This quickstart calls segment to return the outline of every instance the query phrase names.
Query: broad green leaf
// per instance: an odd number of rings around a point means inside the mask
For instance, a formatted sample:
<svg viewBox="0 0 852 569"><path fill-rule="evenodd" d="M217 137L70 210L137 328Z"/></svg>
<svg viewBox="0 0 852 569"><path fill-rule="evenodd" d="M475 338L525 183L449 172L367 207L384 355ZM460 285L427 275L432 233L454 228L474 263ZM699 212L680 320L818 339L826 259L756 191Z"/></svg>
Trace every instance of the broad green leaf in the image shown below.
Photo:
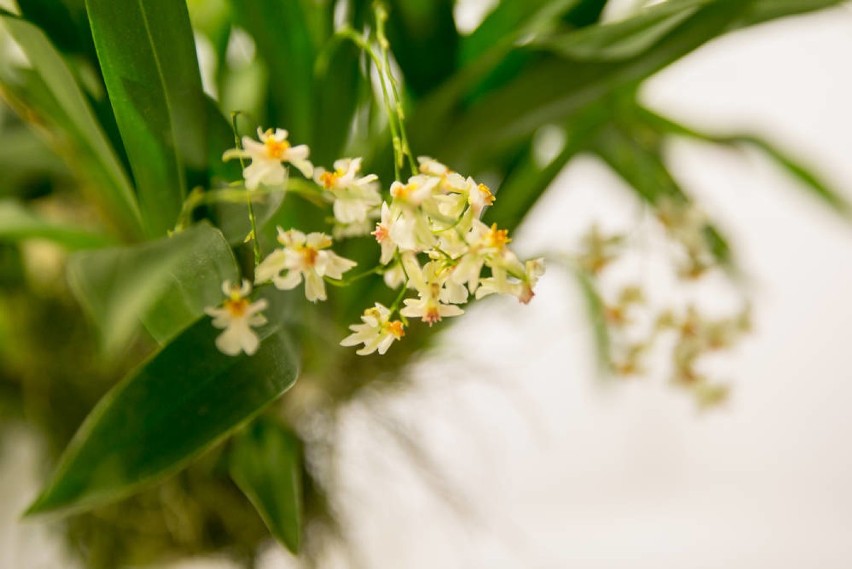
<svg viewBox="0 0 852 569"><path fill-rule="evenodd" d="M209 318L204 317L143 364L103 397L86 419L70 443L45 489L27 511L26 515L84 510L125 497L140 487L176 471L199 454L217 443L276 399L294 383L298 373L298 366L287 332L271 325L260 330L261 346L255 355L233 357L222 354L213 345L220 330L214 329Z"/></svg>
<svg viewBox="0 0 852 569"><path fill-rule="evenodd" d="M111 238L105 235L91 232L84 229L46 220L35 214L15 200L3 199L0 202L0 241L17 241L29 239L44 239L55 242L69 249L85 249L103 247L114 242Z"/></svg>
<svg viewBox="0 0 852 569"><path fill-rule="evenodd" d="M115 224L126 236L137 237L141 230L141 218L135 196L124 171L86 99L66 63L41 30L21 19L0 13L0 19L13 38L26 54L33 68L33 74L43 86L39 93L43 100L49 101L52 111L45 118L66 132L70 144L74 147L74 161L70 163L83 176L93 181L90 190ZM17 88L8 81L3 82L14 92Z"/></svg>
<svg viewBox="0 0 852 569"><path fill-rule="evenodd" d="M237 281L238 272L232 253L220 231L203 222L173 236L138 245L78 253L69 259L68 276L73 292L101 330L104 352L111 355L126 344L136 330L140 319L155 339L163 343L202 314L204 306L220 305L222 297L221 287L224 280Z"/></svg>
<svg viewBox="0 0 852 569"><path fill-rule="evenodd" d="M256 45L259 57L266 63L269 73L269 84L270 102L273 108L270 119L276 124L263 125L288 129L295 144L312 142L314 112L313 69L316 51L316 47L313 43L305 9L301 1L295 0L282 1L276 0L231 0L235 21L251 35ZM224 109L228 112L240 109Z"/></svg>
<svg viewBox="0 0 852 569"><path fill-rule="evenodd" d="M274 537L296 555L300 550L302 523L301 449L298 437L272 420L260 418L250 425L234 439L230 457L230 471L233 479L255 507Z"/></svg>
<svg viewBox="0 0 852 569"><path fill-rule="evenodd" d="M204 100L192 31L185 2L170 0L86 0L92 32L102 71L121 135L131 166L147 231L150 236L162 236L173 227L189 185L205 181L207 152Z"/></svg>

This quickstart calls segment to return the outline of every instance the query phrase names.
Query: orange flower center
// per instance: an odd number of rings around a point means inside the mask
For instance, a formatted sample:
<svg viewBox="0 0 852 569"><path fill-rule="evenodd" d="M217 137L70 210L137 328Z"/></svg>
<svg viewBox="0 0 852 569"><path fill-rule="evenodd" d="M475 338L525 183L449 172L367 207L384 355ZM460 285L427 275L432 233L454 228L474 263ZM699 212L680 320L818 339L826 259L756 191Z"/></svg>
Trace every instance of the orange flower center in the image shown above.
<svg viewBox="0 0 852 569"><path fill-rule="evenodd" d="M308 267L313 267L316 262L318 254L317 250L311 247L304 247L301 252L303 259L304 265Z"/></svg>
<svg viewBox="0 0 852 569"><path fill-rule="evenodd" d="M384 328L397 339L401 338L405 335L404 330L404 326L402 322L397 320L398 321L390 321L385 324Z"/></svg>
<svg viewBox="0 0 852 569"><path fill-rule="evenodd" d="M335 172L329 172L325 171L320 176L320 181L323 186L327 189L332 189L336 185L336 181L339 179L340 175Z"/></svg>
<svg viewBox="0 0 852 569"><path fill-rule="evenodd" d="M267 155L270 158L278 160L282 160L286 151L290 148L289 142L285 140L281 141L276 140L273 136L270 135L265 137L264 142Z"/></svg>
<svg viewBox="0 0 852 569"><path fill-rule="evenodd" d="M235 298L232 294L232 297L225 301L224 307L232 318L240 318L244 316L249 306L248 300L243 298L237 297Z"/></svg>
<svg viewBox="0 0 852 569"><path fill-rule="evenodd" d="M502 249L512 240L508 236L508 230L504 229L497 229L497 225L495 222L491 227L489 232L486 236L486 241L490 247L493 247L497 249Z"/></svg>

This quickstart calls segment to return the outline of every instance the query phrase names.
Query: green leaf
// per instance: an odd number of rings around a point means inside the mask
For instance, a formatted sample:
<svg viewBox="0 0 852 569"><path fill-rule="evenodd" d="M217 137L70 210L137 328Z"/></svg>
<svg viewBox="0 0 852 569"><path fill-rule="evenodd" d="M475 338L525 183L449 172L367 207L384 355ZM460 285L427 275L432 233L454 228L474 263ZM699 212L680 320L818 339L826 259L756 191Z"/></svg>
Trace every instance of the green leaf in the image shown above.
<svg viewBox="0 0 852 569"><path fill-rule="evenodd" d="M88 54L94 54L94 48L86 16L84 0L17 0L21 14L24 18L40 27L52 40L57 47L64 52Z"/></svg>
<svg viewBox="0 0 852 569"><path fill-rule="evenodd" d="M185 2L170 0L86 0L92 32L107 89L132 170L147 231L150 236L162 236L173 227L189 185L197 181L203 182L207 161L207 136L205 107L193 36Z"/></svg>
<svg viewBox="0 0 852 569"><path fill-rule="evenodd" d="M578 0L504 0L497 5L471 34L462 38L461 49L462 62L472 61L496 47L510 45L523 35L536 32L554 25L560 15L578 4Z"/></svg>
<svg viewBox="0 0 852 569"><path fill-rule="evenodd" d="M387 32L393 53L404 75L406 87L416 95L421 96L432 91L455 72L460 42L453 14L453 0L390 0Z"/></svg>
<svg viewBox="0 0 852 569"><path fill-rule="evenodd" d="M266 524L273 536L293 553L298 554L301 542L302 512L301 453L299 439L274 421L261 418L246 428L244 432L235 437L230 457L231 476L254 506Z"/></svg>
<svg viewBox="0 0 852 569"><path fill-rule="evenodd" d="M599 373L604 376L611 371L611 338L605 315L605 304L599 293L592 276L580 269L575 268L570 271L574 274L586 304L587 314L593 332Z"/></svg>
<svg viewBox="0 0 852 569"><path fill-rule="evenodd" d="M661 132L678 135L716 144L754 148L758 150L796 180L815 197L840 214L846 216L852 214L852 208L842 193L832 188L811 169L789 154L763 138L748 134L719 135L703 132L676 122L644 108L637 109L640 120Z"/></svg>
<svg viewBox="0 0 852 569"><path fill-rule="evenodd" d="M219 332L206 316L189 328L105 395L85 420L63 455L49 484L27 511L26 515L84 510L125 497L140 487L176 471L254 416L291 386L297 377L298 367L288 336L282 329L270 326L260 330L261 346L253 356L230 357L217 351L213 342Z"/></svg>
<svg viewBox="0 0 852 569"><path fill-rule="evenodd" d="M537 164L532 140L526 147L522 155L511 168L508 174L499 187L494 204L485 211L484 220L511 231L518 227L530 210L571 158L583 150L598 128L608 120L609 116L606 109L600 106L595 106L567 122L565 145L559 153L550 163L543 165Z"/></svg>
<svg viewBox="0 0 852 569"><path fill-rule="evenodd" d="M362 76L360 68L361 50L351 42L340 40L329 46L317 63L316 86L317 99L315 124L318 132L323 134L317 137L311 149L311 156L316 164L323 164L329 169L334 160L340 157L350 132L354 115L359 101L359 92L362 85Z"/></svg>
<svg viewBox="0 0 852 569"><path fill-rule="evenodd" d="M231 0L235 21L251 35L257 47L259 57L267 64L269 71L269 84L270 100L274 111L270 119L275 123L264 126L287 128L295 144L312 142L314 112L313 71L316 49L311 36L311 28L302 2L297 0ZM239 109L224 109L230 111Z"/></svg>
<svg viewBox="0 0 852 569"><path fill-rule="evenodd" d="M670 0L667 2L641 10L638 14L625 20L592 26L575 31L542 38L534 41L534 45L550 49L564 57L579 60L599 61L625 59L636 55L649 49L703 5L707 4L712 0Z"/></svg>
<svg viewBox="0 0 852 569"><path fill-rule="evenodd" d="M435 93L436 100L411 117L413 146L431 152L433 148L440 148L468 170L475 170L488 162L490 156L512 147L528 137L539 127L548 123L560 123L570 115L600 100L615 91L634 85L732 27L745 8L739 0L717 0L692 14L649 48L627 59L601 62L576 60L544 53L537 57L510 83L484 96L468 109L460 104L466 94L456 84L448 85L449 93Z"/></svg>
<svg viewBox="0 0 852 569"><path fill-rule="evenodd" d="M93 181L90 189L116 226L130 237L138 236L141 231L141 219L135 196L123 169L85 97L65 62L41 30L29 23L16 17L0 13L0 19L13 38L25 52L33 68L34 75L41 83L40 96L50 104L51 112L44 117L63 129L74 148L74 159L71 163L81 174ZM3 82L14 93L19 89L7 79Z"/></svg>
<svg viewBox="0 0 852 569"><path fill-rule="evenodd" d="M635 190L641 198L651 204L656 204L665 197L678 202L685 202L689 199L667 168L662 156L662 143L657 133L645 131L631 131L618 124L611 124L599 130L597 136L591 143L592 150ZM730 266L732 261L730 248L725 238L713 226L706 226L706 237L711 250L720 263Z"/></svg>
<svg viewBox="0 0 852 569"><path fill-rule="evenodd" d="M2 199L0 203L0 241L17 241L29 239L44 239L55 242L69 249L85 249L102 247L114 242L109 236L94 233L80 228L53 222L43 219L29 210L16 200Z"/></svg>
<svg viewBox="0 0 852 569"><path fill-rule="evenodd" d="M751 25L779 18L821 10L827 8L844 4L847 0L752 0L748 11L744 19L743 25Z"/></svg>
<svg viewBox="0 0 852 569"><path fill-rule="evenodd" d="M224 280L237 281L238 271L232 253L220 231L203 222L173 236L130 247L122 247L76 253L68 262L68 276L72 291L99 327L105 353L113 355L132 337L141 319L154 338L161 342L166 341L202 314L204 306L220 305L222 297L221 287Z"/></svg>

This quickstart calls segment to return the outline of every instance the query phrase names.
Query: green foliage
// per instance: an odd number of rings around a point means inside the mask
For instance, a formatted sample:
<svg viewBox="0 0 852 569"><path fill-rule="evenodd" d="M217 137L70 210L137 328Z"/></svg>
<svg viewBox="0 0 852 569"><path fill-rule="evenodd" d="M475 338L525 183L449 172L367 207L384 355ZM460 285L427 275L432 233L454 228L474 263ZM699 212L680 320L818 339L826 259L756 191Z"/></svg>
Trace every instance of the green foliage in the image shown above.
<svg viewBox="0 0 852 569"><path fill-rule="evenodd" d="M301 425L304 402L321 400L332 409L375 381L398 381L395 371L434 336L431 331L414 332L382 362L386 367L339 352L337 330L363 308L364 292L384 287L375 273L307 312L293 296L267 294L272 313L294 325L305 363L299 363L287 332L272 325L261 329L261 350L252 357L223 355L214 348L215 329L202 311L222 303L221 282L252 278L245 191L227 184L240 177L240 164L221 162L222 152L236 143L227 117L239 112L240 135L260 126L289 128L294 144L311 144L313 161L326 167L343 154L364 155L367 170L378 172L387 186L392 165L387 118L371 83L372 62L358 42L376 29L369 0L350 2L299 0L194 0L187 3L174 0L19 0L21 17L0 11L0 21L27 57L28 65L0 64L1 93L45 141L3 127L0 240L49 239L72 251L66 267L71 290L98 328L109 372L122 377L150 343L133 342L141 322L161 348L117 385L91 411L88 397L67 397L79 406L69 417L88 415L30 513L82 511L126 497L178 470L244 425L227 450L227 469L274 536L294 553L302 549L302 527L330 512L302 507L324 502L322 483L302 466L302 443L293 433ZM756 147L834 210L848 215L848 203L818 175L769 141L750 135L710 135L682 125L642 107L636 96L642 81L720 35L745 26L840 4L840 0L670 0L615 23L600 22L605 0L503 0L470 35L458 34L451 0L391 0L387 25L392 59L402 72L401 104L414 154L434 156L459 171L490 174L499 198L483 219L514 230L570 160L581 152L597 155L647 204L690 199L667 168L663 149L671 136L685 136L716 144ZM284 200L282 192L251 195L260 244L269 246L275 222L310 229L326 215L293 189ZM34 213L32 179L44 185L38 199L57 200L70 184L94 206L94 228L49 222ZM213 45L215 98L203 93L189 11L197 30ZM577 276L587 299L600 354L609 350L603 303L585 273ZM300 364L311 372L313 395L290 394L270 416L250 424L251 419L294 384ZM565 143L553 159L540 164L535 139L543 127L565 132ZM256 57L242 67L230 60L228 45L240 30L249 36ZM345 254L366 267L376 257L374 241L348 241ZM4 245L1 252L11 258L8 280L23 288L18 249ZM728 244L710 226L705 230L718 260L728 260ZM55 374L42 382L66 380L71 394L88 379ZM224 550L240 528L229 527L214 547ZM121 556L102 554L103 566L116 566ZM14 326L0 317L4 339ZM195 542L180 551L196 552L205 548ZM66 373L85 368L69 360ZM67 301L60 290L51 307Z"/></svg>
<svg viewBox="0 0 852 569"><path fill-rule="evenodd" d="M29 210L16 200L2 199L0 203L0 241L19 241L29 239L43 239L52 241L69 249L90 249L108 246L112 241L110 237L105 235L94 233L84 229L45 220Z"/></svg>
<svg viewBox="0 0 852 569"><path fill-rule="evenodd" d="M293 385L298 372L295 355L286 331L276 326L268 326L261 332L262 346L254 356L229 357L217 351L212 343L217 333L207 319L202 319L181 334L107 394L92 411L66 450L50 483L28 510L28 515L85 509L126 496L141 485L173 472L247 421Z"/></svg>
<svg viewBox="0 0 852 569"><path fill-rule="evenodd" d="M86 177L92 180L91 190L96 199L118 227L122 228L125 234L137 235L141 228L141 217L132 189L120 163L77 82L63 58L40 29L24 20L0 13L0 19L11 35L26 53L33 68L32 78L37 81L35 90L17 85L11 77L4 78L3 83L18 101L37 104L36 110L41 112L47 120L56 125L67 137L71 145L70 153L74 158L75 166ZM35 91L39 92L36 98L30 97Z"/></svg>
<svg viewBox="0 0 852 569"><path fill-rule="evenodd" d="M136 330L140 319L154 338L162 344L201 315L204 307L220 304L223 280L238 281L238 273L232 252L220 231L207 224L199 224L177 235L133 246L111 248L78 253L70 259L68 268L69 280L73 291L100 329L105 353L112 356L125 346Z"/></svg>
<svg viewBox="0 0 852 569"><path fill-rule="evenodd" d="M207 172L207 129L204 99L187 9L183 3L166 0L115 2L111 0L87 0L86 4L101 67L123 142L129 158L148 235L161 236L173 227L190 184L206 179L193 173Z"/></svg>
<svg viewBox="0 0 852 569"><path fill-rule="evenodd" d="M294 434L285 430L277 423L267 418L256 421L234 439L229 461L232 477L258 511L272 534L294 554L299 553L302 529L302 511L301 452L300 442Z"/></svg>

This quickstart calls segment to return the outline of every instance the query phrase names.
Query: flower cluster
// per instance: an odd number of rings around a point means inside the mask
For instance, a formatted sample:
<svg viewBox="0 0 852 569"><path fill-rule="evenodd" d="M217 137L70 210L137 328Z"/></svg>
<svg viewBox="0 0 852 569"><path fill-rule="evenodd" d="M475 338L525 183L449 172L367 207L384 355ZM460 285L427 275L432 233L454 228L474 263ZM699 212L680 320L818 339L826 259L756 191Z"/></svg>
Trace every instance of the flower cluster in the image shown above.
<svg viewBox="0 0 852 569"><path fill-rule="evenodd" d="M418 170L404 182L394 180L383 200L377 175L361 173L361 158L343 158L334 162L332 170L313 168L306 145L290 146L287 130L258 130L258 140L243 136L242 147L226 151L222 159L251 159L243 171L245 186L250 192L261 186L283 187L288 179L286 164L291 164L316 184L312 191L330 205L334 216L330 234L278 228L279 247L270 252L255 268L255 286L270 283L279 290L291 290L304 283L305 297L312 302L326 300L326 280L345 285L344 275L357 264L336 254L332 249L334 239L372 235L380 248L378 265L366 273L381 273L387 286L400 291L396 302L389 307L377 303L363 312L362 323L350 326L352 333L340 343L345 346L364 345L356 354L385 353L394 341L402 338L410 317L432 325L444 318L461 315L470 297L480 298L497 293L511 295L526 304L532 299L537 281L544 272L543 258L521 261L508 245L511 241L507 230L480 221L484 208L494 203L494 196L488 186L457 173L432 158L420 157ZM249 355L257 349L257 335L250 329L264 318L257 313L267 305L263 299L247 306L246 318L233 307L245 302L251 286L235 290L228 285L224 307L207 309L216 326L227 328L216 343L223 352L234 355L244 350Z"/></svg>

